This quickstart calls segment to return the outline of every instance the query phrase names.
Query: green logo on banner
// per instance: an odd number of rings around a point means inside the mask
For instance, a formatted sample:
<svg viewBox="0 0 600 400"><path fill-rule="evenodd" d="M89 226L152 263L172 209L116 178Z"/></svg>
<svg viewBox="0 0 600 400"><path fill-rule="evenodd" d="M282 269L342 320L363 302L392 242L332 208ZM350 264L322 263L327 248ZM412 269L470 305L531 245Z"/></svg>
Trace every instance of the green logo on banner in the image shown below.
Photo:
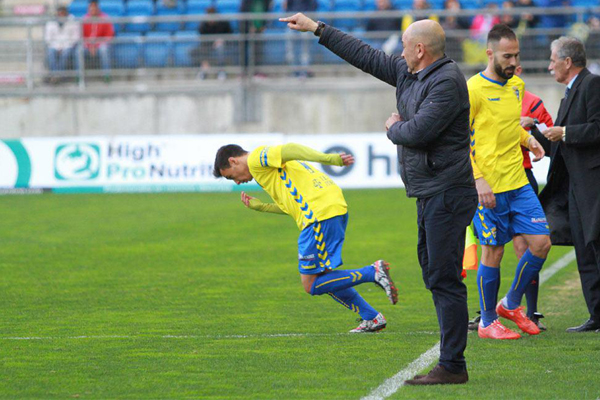
<svg viewBox="0 0 600 400"><path fill-rule="evenodd" d="M18 171L17 177L14 188L28 188L31 176L31 161L27 152L20 140L2 140L6 145L13 153L16 159Z"/></svg>
<svg viewBox="0 0 600 400"><path fill-rule="evenodd" d="M98 145L87 143L71 143L57 146L54 161L54 169L55 177L60 180L92 180L98 177L100 169L100 150Z"/></svg>

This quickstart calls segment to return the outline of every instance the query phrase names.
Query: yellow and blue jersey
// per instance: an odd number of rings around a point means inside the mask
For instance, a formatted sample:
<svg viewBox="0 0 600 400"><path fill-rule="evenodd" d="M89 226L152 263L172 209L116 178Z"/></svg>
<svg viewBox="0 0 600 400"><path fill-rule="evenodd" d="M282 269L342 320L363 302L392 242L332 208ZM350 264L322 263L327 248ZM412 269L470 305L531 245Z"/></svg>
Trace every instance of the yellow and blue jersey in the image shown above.
<svg viewBox="0 0 600 400"><path fill-rule="evenodd" d="M283 161L281 153L282 145L276 146L261 146L251 152L248 158L248 164L250 172L255 180L272 198L279 208L294 219L300 231L316 221L322 221L347 213L347 204L339 187L325 174L304 161Z"/></svg>
<svg viewBox="0 0 600 400"><path fill-rule="evenodd" d="M523 80L516 76L503 83L491 79L480 73L467 80L470 104L471 156L475 179L482 177L487 181L494 193L500 193L521 188L529 183L523 167L523 157L520 145L526 146L530 135L520 125L521 110L525 87Z"/></svg>

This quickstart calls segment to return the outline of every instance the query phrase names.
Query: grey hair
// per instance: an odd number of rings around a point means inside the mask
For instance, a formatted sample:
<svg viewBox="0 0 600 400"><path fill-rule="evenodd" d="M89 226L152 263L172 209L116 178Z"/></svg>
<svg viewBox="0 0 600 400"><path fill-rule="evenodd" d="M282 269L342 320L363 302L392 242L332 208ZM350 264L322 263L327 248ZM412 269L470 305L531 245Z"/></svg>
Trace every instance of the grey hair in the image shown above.
<svg viewBox="0 0 600 400"><path fill-rule="evenodd" d="M572 62L575 67L585 67L587 62L585 48L583 43L577 38L571 37L562 36L551 43L551 49L556 52L558 57L561 59L571 58Z"/></svg>

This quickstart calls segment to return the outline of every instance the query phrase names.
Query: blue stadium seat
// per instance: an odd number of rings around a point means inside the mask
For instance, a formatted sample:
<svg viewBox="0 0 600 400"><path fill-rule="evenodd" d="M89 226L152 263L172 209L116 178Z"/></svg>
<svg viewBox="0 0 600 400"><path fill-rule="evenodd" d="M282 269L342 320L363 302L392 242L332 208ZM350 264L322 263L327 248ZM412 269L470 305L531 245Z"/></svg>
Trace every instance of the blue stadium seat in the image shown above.
<svg viewBox="0 0 600 400"><path fill-rule="evenodd" d="M362 5L359 0L335 0L333 11L338 12L357 12L361 11ZM346 18L342 19L337 19L333 21L334 26L341 29L346 30L351 30L359 25L359 20L352 18Z"/></svg>
<svg viewBox="0 0 600 400"><path fill-rule="evenodd" d="M317 11L324 12L328 12L332 10L332 5L331 0L317 0L318 4L317 9Z"/></svg>
<svg viewBox="0 0 600 400"><path fill-rule="evenodd" d="M365 0L363 3L362 11L376 11L377 9L376 1L374 0Z"/></svg>
<svg viewBox="0 0 600 400"><path fill-rule="evenodd" d="M284 4L285 0L273 0L272 12L281 14L282 12L283 14L283 2Z"/></svg>
<svg viewBox="0 0 600 400"><path fill-rule="evenodd" d="M141 44L141 36L136 33L119 33L114 40L112 48L113 52L113 62L116 68L137 68L140 66Z"/></svg>
<svg viewBox="0 0 600 400"><path fill-rule="evenodd" d="M87 12L88 7L88 3L83 1L73 1L69 6L69 13L76 17L83 17Z"/></svg>
<svg viewBox="0 0 600 400"><path fill-rule="evenodd" d="M474 9L481 8L481 5L479 0L461 0L461 5L463 9Z"/></svg>
<svg viewBox="0 0 600 400"><path fill-rule="evenodd" d="M279 30L266 29L263 33L263 37L268 40L263 42L261 47L262 53L259 61L261 65L284 65L286 62L286 33Z"/></svg>
<svg viewBox="0 0 600 400"><path fill-rule="evenodd" d="M394 0L393 3L393 4L396 9L405 10L411 10L413 5L413 0Z"/></svg>
<svg viewBox="0 0 600 400"><path fill-rule="evenodd" d="M137 32L144 33L150 30L150 24L147 22L142 22L142 18L146 17L150 17L153 15L154 11L153 3L149 0L129 0L127 4L126 15L130 17L140 17L140 22L126 23L125 30L129 32Z"/></svg>
<svg viewBox="0 0 600 400"><path fill-rule="evenodd" d="M218 12L223 14L228 13L239 13L240 8L241 4L241 1L237 0L216 0L215 4Z"/></svg>
<svg viewBox="0 0 600 400"><path fill-rule="evenodd" d="M163 6L161 2L157 2L156 7L156 16L177 16L182 15L181 9L177 8L170 8ZM181 23L177 21L172 22L160 22L156 24L154 29L157 31L174 32L180 30Z"/></svg>
<svg viewBox="0 0 600 400"><path fill-rule="evenodd" d="M146 36L146 43L144 47L144 56L145 66L157 68L165 67L168 65L171 54L172 47L171 34L167 32L149 32Z"/></svg>
<svg viewBox="0 0 600 400"><path fill-rule="evenodd" d="M122 0L101 0L99 3L100 10L107 15L112 18L118 18L123 16L125 9L124 4ZM115 33L122 32L123 28L121 23L113 23Z"/></svg>
<svg viewBox="0 0 600 400"><path fill-rule="evenodd" d="M200 34L196 31L181 31L175 33L174 37L175 39L173 45L173 62L175 66L184 67L188 67L193 65L193 61L190 52L200 44Z"/></svg>
<svg viewBox="0 0 600 400"><path fill-rule="evenodd" d="M213 0L188 0L186 15L191 16L196 16L205 14L207 8L213 5ZM198 22L188 22L184 25L186 30L198 30L200 23Z"/></svg>

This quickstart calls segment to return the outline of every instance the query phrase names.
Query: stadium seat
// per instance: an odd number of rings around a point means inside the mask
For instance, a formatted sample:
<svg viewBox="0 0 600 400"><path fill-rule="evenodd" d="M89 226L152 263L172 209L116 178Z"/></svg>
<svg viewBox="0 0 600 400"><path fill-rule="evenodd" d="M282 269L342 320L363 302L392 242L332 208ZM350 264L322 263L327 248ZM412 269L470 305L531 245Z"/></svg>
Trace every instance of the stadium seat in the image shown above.
<svg viewBox="0 0 600 400"><path fill-rule="evenodd" d="M173 47L173 62L175 66L182 67L186 67L193 66L193 62L190 53L193 49L199 45L200 41L200 36L197 31L181 31L175 33Z"/></svg>
<svg viewBox="0 0 600 400"><path fill-rule="evenodd" d="M172 47L171 34L167 32L149 32L146 36L146 42L144 48L144 58L145 66L157 68L165 67L168 65L171 54Z"/></svg>
<svg viewBox="0 0 600 400"><path fill-rule="evenodd" d="M99 2L100 10L107 15L112 18L118 18L123 16L125 12L125 8L124 4L122 0L104 0ZM118 23L113 24L115 32L116 33L123 31L122 24Z"/></svg>
<svg viewBox="0 0 600 400"><path fill-rule="evenodd" d="M362 5L359 0L335 0L333 11L338 12L357 12L361 11ZM359 20L352 18L346 18L342 19L337 19L333 21L334 26L341 29L346 30L351 30L359 25Z"/></svg>
<svg viewBox="0 0 600 400"><path fill-rule="evenodd" d="M411 10L413 5L413 0L394 0L393 3L394 8L401 10Z"/></svg>
<svg viewBox="0 0 600 400"><path fill-rule="evenodd" d="M141 43L142 37L136 33L119 33L113 41L113 60L115 68L136 68L140 67Z"/></svg>
<svg viewBox="0 0 600 400"><path fill-rule="evenodd" d="M481 8L481 5L479 0L461 0L461 5L463 9L474 9Z"/></svg>
<svg viewBox="0 0 600 400"><path fill-rule="evenodd" d="M87 12L88 7L88 3L83 1L75 1L70 4L68 8L70 14L76 17L83 17Z"/></svg>
<svg viewBox="0 0 600 400"><path fill-rule="evenodd" d="M180 8L170 8L163 6L161 2L157 2L156 7L156 16L160 17L171 16L179 16L183 14ZM179 21L175 21L171 22L159 22L155 24L154 30L159 31L170 32L174 32L180 30L181 24Z"/></svg>
<svg viewBox="0 0 600 400"><path fill-rule="evenodd" d="M218 12L223 14L228 13L239 13L240 7L241 5L241 1L237 0L216 0L215 4Z"/></svg>
<svg viewBox="0 0 600 400"><path fill-rule="evenodd" d="M317 9L317 11L324 12L328 12L332 10L332 5L331 0L317 0L318 4Z"/></svg>
<svg viewBox="0 0 600 400"><path fill-rule="evenodd" d="M286 33L278 29L267 29L263 32L263 36L266 41L263 41L260 47L261 53L261 57L259 61L261 65L284 65L286 62Z"/></svg>
<svg viewBox="0 0 600 400"><path fill-rule="evenodd" d="M150 24L144 21L144 18L153 16L154 11L153 2L146 0L129 0L127 4L126 11L126 16L139 18L139 22L135 21L132 23L126 23L125 30L129 32L137 32L144 33L150 30Z"/></svg>
<svg viewBox="0 0 600 400"><path fill-rule="evenodd" d="M363 3L362 10L365 11L377 11L377 7L376 2L375 0L365 0Z"/></svg>
<svg viewBox="0 0 600 400"><path fill-rule="evenodd" d="M205 14L207 8L213 5L213 0L188 0L186 15L191 16L197 16ZM198 30L199 28L200 22L186 22L185 27L186 30Z"/></svg>

